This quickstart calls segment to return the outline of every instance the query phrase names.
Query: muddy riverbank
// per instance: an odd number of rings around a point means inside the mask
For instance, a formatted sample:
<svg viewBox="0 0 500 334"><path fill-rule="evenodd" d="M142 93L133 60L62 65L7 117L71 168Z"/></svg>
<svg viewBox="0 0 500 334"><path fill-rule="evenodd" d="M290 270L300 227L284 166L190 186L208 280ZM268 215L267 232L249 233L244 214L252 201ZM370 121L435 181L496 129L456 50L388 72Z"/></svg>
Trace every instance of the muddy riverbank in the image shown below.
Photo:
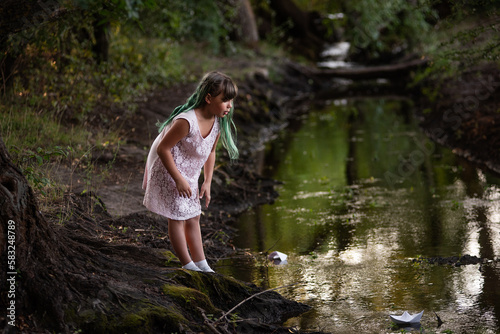
<svg viewBox="0 0 500 334"><path fill-rule="evenodd" d="M498 65L493 63L469 69L461 74L458 78L448 79L439 84L431 82L423 82L420 88L429 92L425 98L419 97L421 105L419 116L421 120L421 125L431 139L453 149L454 153L486 168L496 173L500 173L500 70Z"/></svg>

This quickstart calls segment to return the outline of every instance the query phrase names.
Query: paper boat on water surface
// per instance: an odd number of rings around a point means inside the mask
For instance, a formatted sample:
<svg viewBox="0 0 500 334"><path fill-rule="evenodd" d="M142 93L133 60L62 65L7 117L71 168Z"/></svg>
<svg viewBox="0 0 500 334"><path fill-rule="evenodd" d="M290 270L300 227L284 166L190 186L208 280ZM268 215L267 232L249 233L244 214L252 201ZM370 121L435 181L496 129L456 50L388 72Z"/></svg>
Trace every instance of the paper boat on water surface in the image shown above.
<svg viewBox="0 0 500 334"><path fill-rule="evenodd" d="M416 314L410 314L406 311L405 310L401 316L393 315L389 315L391 320L395 323L398 324L406 324L419 323L422 317L424 311L421 312Z"/></svg>
<svg viewBox="0 0 500 334"><path fill-rule="evenodd" d="M278 251L275 251L269 254L269 259L271 260L286 261L287 257L287 255Z"/></svg>

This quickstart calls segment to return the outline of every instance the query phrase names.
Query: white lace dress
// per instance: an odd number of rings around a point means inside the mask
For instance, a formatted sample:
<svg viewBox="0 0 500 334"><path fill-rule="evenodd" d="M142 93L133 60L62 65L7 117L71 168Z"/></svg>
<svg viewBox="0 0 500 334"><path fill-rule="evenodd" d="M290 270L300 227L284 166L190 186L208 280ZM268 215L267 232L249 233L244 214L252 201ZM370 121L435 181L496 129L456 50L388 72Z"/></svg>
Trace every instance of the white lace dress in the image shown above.
<svg viewBox="0 0 500 334"><path fill-rule="evenodd" d="M143 188L145 191L145 195L143 204L151 211L173 220L186 220L197 216L201 214L201 206L199 197L198 182L201 171L212 149L219 132L219 122L217 117L208 136L203 138L200 131L196 115L193 109L177 116L172 122L179 118L186 119L189 123L189 131L188 135L179 141L171 150L174 161L179 171L189 184L193 195L189 198L180 197L174 181L162 163L156 152L158 145L163 137L170 127L166 127L157 137L153 143L149 153L146 165L143 183Z"/></svg>

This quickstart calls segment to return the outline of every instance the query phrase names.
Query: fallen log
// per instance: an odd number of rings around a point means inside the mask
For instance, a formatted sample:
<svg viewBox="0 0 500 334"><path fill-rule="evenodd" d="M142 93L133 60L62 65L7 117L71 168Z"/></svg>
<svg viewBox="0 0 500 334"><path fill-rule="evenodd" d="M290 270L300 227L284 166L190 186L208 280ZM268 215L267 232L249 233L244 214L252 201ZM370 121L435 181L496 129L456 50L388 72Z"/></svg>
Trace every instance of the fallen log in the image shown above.
<svg viewBox="0 0 500 334"><path fill-rule="evenodd" d="M385 79L401 79L406 77L410 72L420 68L426 67L429 63L429 59L425 57L404 62L392 64L376 66L343 68L325 69L316 69L296 68L296 69L306 73L315 79L323 81L328 79L339 78L357 80L364 80L384 78ZM291 64L288 66L301 66L296 64Z"/></svg>

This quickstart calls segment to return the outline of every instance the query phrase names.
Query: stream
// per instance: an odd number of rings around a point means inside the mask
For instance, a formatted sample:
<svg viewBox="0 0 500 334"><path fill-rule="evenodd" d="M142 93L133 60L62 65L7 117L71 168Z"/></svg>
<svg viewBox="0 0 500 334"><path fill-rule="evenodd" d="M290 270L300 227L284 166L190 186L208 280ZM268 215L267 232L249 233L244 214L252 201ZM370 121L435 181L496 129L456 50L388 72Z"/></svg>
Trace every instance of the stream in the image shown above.
<svg viewBox="0 0 500 334"><path fill-rule="evenodd" d="M240 235L234 239L235 246L246 250L247 254L219 261L215 267L218 272L267 288L285 287L277 291L286 297L312 306L312 311L284 323L306 331L321 331L331 333L388 333L402 331L390 323L389 315L424 311L420 327L403 329L435 333L500 333L500 178L489 174L455 155L450 150L432 142L423 134L414 116L413 103L405 99L365 98L333 101L326 109L313 111L290 124L279 136L257 155L262 167L261 174L282 182L277 188L280 195L275 203L254 208L240 216L236 226ZM484 259L481 264L431 264L427 258L461 256L466 254ZM279 251L289 256L285 264L274 264L266 258L271 251ZM438 322L436 313L443 323Z"/></svg>

